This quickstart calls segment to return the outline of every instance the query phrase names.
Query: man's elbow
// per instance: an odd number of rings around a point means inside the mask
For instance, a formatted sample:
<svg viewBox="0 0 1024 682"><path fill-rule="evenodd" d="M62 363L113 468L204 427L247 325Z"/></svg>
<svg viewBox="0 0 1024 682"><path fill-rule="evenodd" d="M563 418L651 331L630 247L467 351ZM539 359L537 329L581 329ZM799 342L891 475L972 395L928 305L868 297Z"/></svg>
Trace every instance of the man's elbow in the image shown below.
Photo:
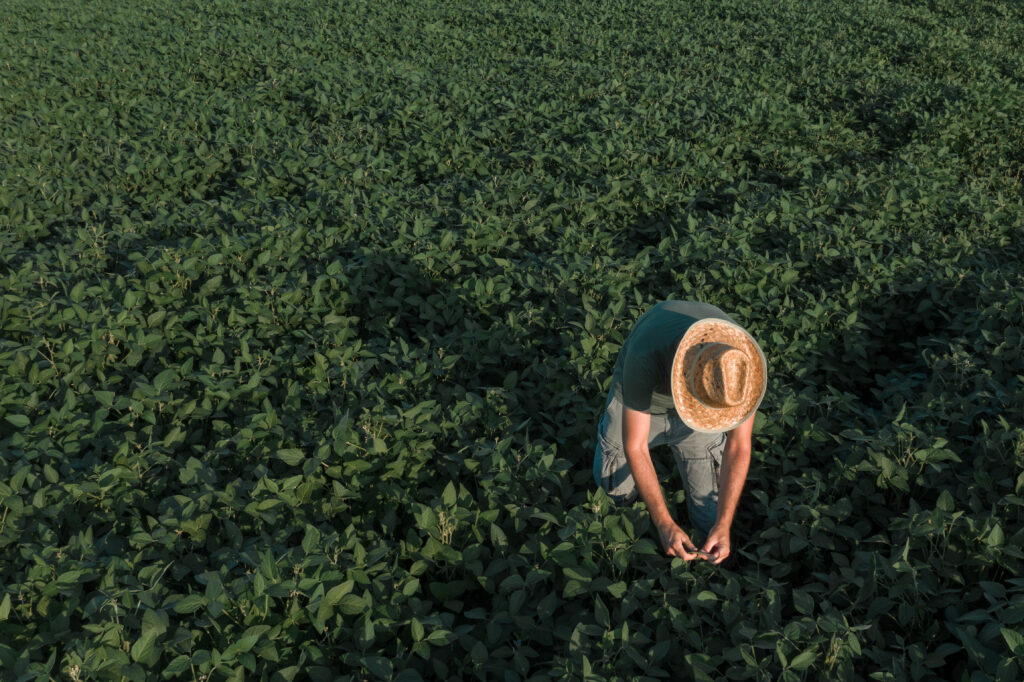
<svg viewBox="0 0 1024 682"><path fill-rule="evenodd" d="M648 443L625 443L624 448L625 454L628 462L632 462L645 457L649 457Z"/></svg>
<svg viewBox="0 0 1024 682"><path fill-rule="evenodd" d="M727 442L723 455L731 461L739 463L749 463L751 459L751 445L749 441L744 442L735 442L733 443Z"/></svg>

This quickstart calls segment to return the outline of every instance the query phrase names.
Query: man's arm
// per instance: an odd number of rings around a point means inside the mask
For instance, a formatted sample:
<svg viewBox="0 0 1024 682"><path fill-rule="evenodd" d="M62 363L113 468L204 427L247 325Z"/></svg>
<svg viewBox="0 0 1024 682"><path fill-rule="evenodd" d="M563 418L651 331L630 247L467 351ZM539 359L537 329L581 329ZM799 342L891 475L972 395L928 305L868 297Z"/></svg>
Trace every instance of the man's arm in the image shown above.
<svg viewBox="0 0 1024 682"><path fill-rule="evenodd" d="M626 457L638 491L651 514L652 520L658 530L664 549L669 556L678 556L686 560L694 559L697 555L695 547L689 537L676 523L669 512L663 496L649 452L648 445L651 418L649 414L624 407L623 440Z"/></svg>
<svg viewBox="0 0 1024 682"><path fill-rule="evenodd" d="M719 564L730 555L730 530L743 486L748 473L751 456L752 431L754 419L754 414L727 434L719 480L719 494L717 518L702 549L712 555L712 563Z"/></svg>

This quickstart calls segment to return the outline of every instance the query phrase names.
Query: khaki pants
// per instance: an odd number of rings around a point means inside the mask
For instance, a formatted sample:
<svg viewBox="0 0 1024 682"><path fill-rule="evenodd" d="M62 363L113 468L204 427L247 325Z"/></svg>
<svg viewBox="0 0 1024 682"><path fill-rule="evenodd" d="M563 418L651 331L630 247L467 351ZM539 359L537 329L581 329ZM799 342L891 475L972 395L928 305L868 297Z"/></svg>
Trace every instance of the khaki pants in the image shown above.
<svg viewBox="0 0 1024 682"><path fill-rule="evenodd" d="M652 415L648 446L669 445L685 488L690 522L706 535L717 519L718 481L725 441L725 433L711 434L695 432L685 425L674 411L665 415ZM593 471L596 483L617 502L629 503L636 499L638 492L625 455L622 437L623 404L610 392L604 412L598 426L598 438L594 456Z"/></svg>

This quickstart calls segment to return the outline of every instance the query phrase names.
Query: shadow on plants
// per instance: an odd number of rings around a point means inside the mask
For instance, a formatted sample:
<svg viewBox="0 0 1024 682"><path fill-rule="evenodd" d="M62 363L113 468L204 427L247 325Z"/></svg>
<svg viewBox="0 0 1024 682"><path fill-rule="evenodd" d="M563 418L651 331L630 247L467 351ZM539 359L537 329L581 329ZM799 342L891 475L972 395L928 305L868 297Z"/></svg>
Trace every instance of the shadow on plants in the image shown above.
<svg viewBox="0 0 1024 682"><path fill-rule="evenodd" d="M621 246L631 245L633 249L628 251L632 257L645 247L659 245L666 237L675 237L677 233L674 225L686 225L681 216L673 215L675 211L668 210L657 213L639 216L627 230L628 238L623 240Z"/></svg>
<svg viewBox="0 0 1024 682"><path fill-rule="evenodd" d="M921 355L927 341L945 335L944 324L948 317L939 303L925 289L916 292L896 293L877 299L870 307L859 310L859 325L833 341L831 347L824 352L820 360L821 383L856 395L864 405L873 408L881 407L884 402L883 395L887 392L913 392L920 379L910 376L916 372L927 372L927 363Z"/></svg>
<svg viewBox="0 0 1024 682"><path fill-rule="evenodd" d="M917 117L911 113L894 111L893 103L887 95L881 95L865 99L854 111L860 123L853 128L869 131L880 141L885 152L891 154L910 143L914 133L918 127Z"/></svg>

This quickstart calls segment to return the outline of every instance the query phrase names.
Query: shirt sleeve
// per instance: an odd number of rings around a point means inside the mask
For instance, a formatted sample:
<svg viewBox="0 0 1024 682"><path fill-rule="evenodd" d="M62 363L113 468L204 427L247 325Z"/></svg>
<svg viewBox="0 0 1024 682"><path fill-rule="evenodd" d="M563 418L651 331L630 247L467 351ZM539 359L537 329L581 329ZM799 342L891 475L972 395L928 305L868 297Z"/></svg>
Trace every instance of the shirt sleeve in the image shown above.
<svg viewBox="0 0 1024 682"><path fill-rule="evenodd" d="M623 404L628 408L641 412L650 413L652 401L655 385L655 370L651 356L631 355L626 357L622 370L622 386Z"/></svg>

